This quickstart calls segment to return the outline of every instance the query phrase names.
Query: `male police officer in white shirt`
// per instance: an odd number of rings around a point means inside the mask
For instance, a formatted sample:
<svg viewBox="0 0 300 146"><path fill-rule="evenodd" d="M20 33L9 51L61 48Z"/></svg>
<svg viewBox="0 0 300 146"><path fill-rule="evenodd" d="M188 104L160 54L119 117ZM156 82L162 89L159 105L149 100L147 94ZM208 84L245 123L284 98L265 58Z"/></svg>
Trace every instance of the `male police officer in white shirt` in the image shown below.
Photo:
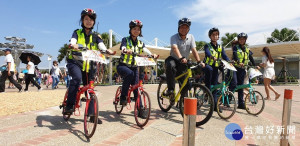
<svg viewBox="0 0 300 146"><path fill-rule="evenodd" d="M15 67L14 60L11 54L11 49L5 49L4 51L6 56L5 57L4 63L7 64L6 69L6 70L2 72L2 75L0 79L0 93L5 92L5 82L7 78L8 78L10 82L14 84L19 90L20 93L22 91L22 87L21 85L17 83L17 81L13 79L14 71Z"/></svg>

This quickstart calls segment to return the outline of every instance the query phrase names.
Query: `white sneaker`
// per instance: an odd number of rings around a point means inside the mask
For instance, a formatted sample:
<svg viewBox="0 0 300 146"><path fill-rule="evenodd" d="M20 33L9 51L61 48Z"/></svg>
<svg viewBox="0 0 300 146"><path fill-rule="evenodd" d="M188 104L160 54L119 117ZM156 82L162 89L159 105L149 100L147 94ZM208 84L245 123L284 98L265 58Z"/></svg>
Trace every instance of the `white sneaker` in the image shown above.
<svg viewBox="0 0 300 146"><path fill-rule="evenodd" d="M38 91L42 91L43 89L44 88L40 88L39 90L38 88Z"/></svg>

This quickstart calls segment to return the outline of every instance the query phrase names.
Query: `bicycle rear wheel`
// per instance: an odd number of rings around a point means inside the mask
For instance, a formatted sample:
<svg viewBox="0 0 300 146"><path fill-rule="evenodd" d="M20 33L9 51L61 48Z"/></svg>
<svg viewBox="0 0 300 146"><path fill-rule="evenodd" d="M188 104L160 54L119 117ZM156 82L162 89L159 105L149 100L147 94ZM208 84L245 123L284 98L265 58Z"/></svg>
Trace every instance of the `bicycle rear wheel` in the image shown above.
<svg viewBox="0 0 300 146"><path fill-rule="evenodd" d="M224 94L224 96L222 96L222 93L218 99L217 104L217 112L219 116L223 119L228 119L230 118L235 114L236 110L236 103L233 93L229 91L226 91Z"/></svg>
<svg viewBox="0 0 300 146"><path fill-rule="evenodd" d="M166 96L164 95L167 91L168 90L167 85L165 80L161 80L158 87L157 94L157 98L158 104L160 108L163 112L168 112L174 104L174 103L175 102L170 100L172 96L173 96L175 95Z"/></svg>
<svg viewBox="0 0 300 146"><path fill-rule="evenodd" d="M62 108L63 119L67 121L67 119L68 121L71 115L69 114L64 114L64 113L67 103L66 103L68 95L68 88L65 94L63 102L61 106Z"/></svg>
<svg viewBox="0 0 300 146"><path fill-rule="evenodd" d="M84 131L85 135L87 138L91 138L93 135L96 129L98 122L98 100L96 95L94 94L90 94L90 99L87 100L86 103L85 111L84 116ZM92 106L94 107L89 107ZM90 109L90 113L89 111Z"/></svg>
<svg viewBox="0 0 300 146"><path fill-rule="evenodd" d="M116 113L119 114L121 113L123 109L123 105L121 105L119 104L120 100L120 98L122 90L122 86L119 86L116 92L115 97L113 103L115 106Z"/></svg>
<svg viewBox="0 0 300 146"><path fill-rule="evenodd" d="M189 92L189 96L193 98L197 98L197 110L196 121L196 125L197 127L202 125L209 121L213 113L214 104L213 97L210 91L204 86L198 83L193 83L191 90ZM188 91L187 89L184 93L183 91L179 102L179 107L181 115L183 116L184 112L184 97Z"/></svg>
<svg viewBox="0 0 300 146"><path fill-rule="evenodd" d="M247 94L245 98L245 104L246 110L249 114L253 115L257 115L259 114L263 111L265 104L264 98L263 98L262 94L258 91L254 91L252 92Z"/></svg>
<svg viewBox="0 0 300 146"><path fill-rule="evenodd" d="M146 125L149 119L151 111L151 104L149 96L147 92L145 91L139 91L140 95L135 103L134 111L134 115L137 125L142 128L143 127Z"/></svg>

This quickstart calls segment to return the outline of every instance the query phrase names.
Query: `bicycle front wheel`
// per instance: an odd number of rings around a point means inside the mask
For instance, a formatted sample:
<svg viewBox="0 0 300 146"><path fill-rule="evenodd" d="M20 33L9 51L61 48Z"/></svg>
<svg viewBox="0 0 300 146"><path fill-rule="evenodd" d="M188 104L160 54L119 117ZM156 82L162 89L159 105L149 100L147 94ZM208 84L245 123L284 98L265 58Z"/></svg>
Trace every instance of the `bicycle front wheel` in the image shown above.
<svg viewBox="0 0 300 146"><path fill-rule="evenodd" d="M134 111L134 115L137 125L142 128L143 127L146 125L149 119L151 111L151 104L149 96L147 92L145 91L139 91L140 95L135 103Z"/></svg>
<svg viewBox="0 0 300 146"><path fill-rule="evenodd" d="M191 90L186 90L184 93L183 91L180 99L179 106L179 107L181 115L183 116L184 112L184 96L188 94L186 93L189 92L189 97L196 98L197 98L197 106L196 125L197 127L202 125L209 121L213 113L214 104L213 97L211 93L208 89L208 88L198 83L194 83L192 86Z"/></svg>
<svg viewBox="0 0 300 146"><path fill-rule="evenodd" d="M165 94L167 91L168 90L167 85L165 80L161 80L158 87L157 94L157 98L158 104L160 108L163 112L168 112L170 110L174 103L174 102L175 101L171 102L171 96L175 96L174 95L166 96Z"/></svg>
<svg viewBox="0 0 300 146"><path fill-rule="evenodd" d="M121 113L123 109L123 105L120 105L120 98L122 90L122 86L119 86L116 92L115 97L113 103L114 104L116 113L119 114Z"/></svg>
<svg viewBox="0 0 300 146"><path fill-rule="evenodd" d="M226 91L224 94L224 96L222 96L222 93L218 99L217 104L217 112L219 116L223 119L228 119L230 118L235 114L236 110L236 103L233 93L229 91Z"/></svg>
<svg viewBox="0 0 300 146"><path fill-rule="evenodd" d="M257 115L261 113L263 111L265 104L264 98L263 97L261 93L257 91L253 91L253 92L247 94L245 98L245 104L246 110L249 114L253 115Z"/></svg>
<svg viewBox="0 0 300 146"><path fill-rule="evenodd" d="M85 135L87 138L91 138L93 135L96 129L98 122L98 100L96 95L94 94L90 94L90 99L87 100L86 103L85 111L84 116L84 131Z"/></svg>

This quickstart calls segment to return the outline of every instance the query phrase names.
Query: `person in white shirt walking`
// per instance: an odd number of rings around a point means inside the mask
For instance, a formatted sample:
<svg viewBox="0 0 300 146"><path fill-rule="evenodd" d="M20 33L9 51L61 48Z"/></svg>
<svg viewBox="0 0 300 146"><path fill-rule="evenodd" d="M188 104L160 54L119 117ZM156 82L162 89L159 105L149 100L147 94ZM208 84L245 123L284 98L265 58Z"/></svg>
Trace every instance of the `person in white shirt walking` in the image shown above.
<svg viewBox="0 0 300 146"><path fill-rule="evenodd" d="M28 87L30 83L30 82L34 84L33 85L37 87L39 91L43 89L37 84L38 83L34 80L35 74L34 70L35 68L34 64L35 63L31 62L31 56L28 56L27 59L28 63L26 69L27 67L28 72L26 76L25 77L25 82L26 86L24 90L25 92L28 91Z"/></svg>
<svg viewBox="0 0 300 146"><path fill-rule="evenodd" d="M21 85L17 83L17 81L13 79L13 77L15 70L14 65L15 67L14 62L14 60L11 54L11 49L5 49L4 51L6 56L5 57L5 61L4 59L5 64L7 64L6 68L7 68L6 70L2 72L2 74L0 78L0 93L5 92L5 82L7 78L8 78L10 82L14 84L19 90L20 93L22 91L22 87Z"/></svg>
<svg viewBox="0 0 300 146"><path fill-rule="evenodd" d="M262 63L259 64L261 65L259 66L264 67L264 71L263 75L264 81L265 91L267 95L267 98L266 96L265 100L269 100L271 99L270 95L270 91L269 90L273 91L275 95L275 100L276 100L280 97L281 93L280 95L271 85L271 80L274 80L275 78L274 61L274 60L271 55L270 50L268 47L264 47L262 51L261 51L263 55L262 59Z"/></svg>
<svg viewBox="0 0 300 146"><path fill-rule="evenodd" d="M59 69L57 61L53 61L53 65L51 71L52 81L53 81L52 85L52 89L54 89L58 88L59 78L60 75L61 77L61 70Z"/></svg>

